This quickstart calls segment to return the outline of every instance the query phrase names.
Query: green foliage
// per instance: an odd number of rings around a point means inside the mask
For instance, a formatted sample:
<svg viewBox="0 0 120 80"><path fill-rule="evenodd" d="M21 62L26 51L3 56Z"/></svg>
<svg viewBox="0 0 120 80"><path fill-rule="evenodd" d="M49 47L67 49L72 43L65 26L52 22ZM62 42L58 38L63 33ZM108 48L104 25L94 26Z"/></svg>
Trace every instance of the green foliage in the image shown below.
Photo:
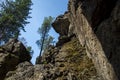
<svg viewBox="0 0 120 80"><path fill-rule="evenodd" d="M51 24L53 20L53 19L50 15L49 17L45 17L43 23L39 29L38 28L38 33L40 36L40 40L37 40L36 43L39 47L40 48L40 52L39 56L41 56L43 50L47 48L53 40L53 37L49 36L49 33L48 35L50 28L51 30Z"/></svg>
<svg viewBox="0 0 120 80"><path fill-rule="evenodd" d="M43 36L47 37L48 35L48 33L51 27L51 22L52 24L53 19L50 15L49 17L45 17L43 22L41 26L38 30L38 35L39 33L41 37L42 36L43 38Z"/></svg>
<svg viewBox="0 0 120 80"><path fill-rule="evenodd" d="M44 61L43 64L47 64L47 61Z"/></svg>
<svg viewBox="0 0 120 80"><path fill-rule="evenodd" d="M43 50L47 49L49 46L50 44L51 46L54 42L53 41L54 38L52 36L48 36L44 41L43 46ZM37 40L36 43L40 49L42 44L41 38L40 40Z"/></svg>
<svg viewBox="0 0 120 80"><path fill-rule="evenodd" d="M13 38L14 37L18 38L18 37L20 34L20 30L26 31L24 29L24 27L25 25L29 23L30 22L25 21L29 18L30 18L29 14L31 13L28 11L32 9L30 7L32 4L31 0L6 0L0 4L0 9L1 7L0 14L0 41L1 43L4 42L8 41L9 38Z"/></svg>
<svg viewBox="0 0 120 80"><path fill-rule="evenodd" d="M51 36L50 36L44 41L45 47L46 50L49 46L50 45L52 45L53 41L54 38Z"/></svg>

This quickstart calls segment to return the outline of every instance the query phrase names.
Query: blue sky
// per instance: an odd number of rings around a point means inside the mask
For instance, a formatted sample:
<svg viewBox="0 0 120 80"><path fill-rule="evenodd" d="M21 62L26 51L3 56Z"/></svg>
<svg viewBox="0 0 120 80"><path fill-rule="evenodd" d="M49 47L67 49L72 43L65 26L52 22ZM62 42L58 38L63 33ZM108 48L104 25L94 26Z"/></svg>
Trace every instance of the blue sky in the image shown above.
<svg viewBox="0 0 120 80"><path fill-rule="evenodd" d="M32 12L30 15L32 18L27 21L31 22L28 24L27 23L26 29L25 27L26 32L21 32L22 35L20 36L23 37L26 39L27 43L27 45L32 46L32 48L34 51L33 57L31 61L33 62L31 63L35 63L36 58L39 54L39 49L35 42L37 42L35 41L40 39L39 33L38 35L37 31L38 29L41 25L43 21L44 17L53 16L51 17L56 17L61 14L65 14L63 13L68 10L67 9L68 0L32 0L33 3L31 12ZM50 31L50 35L51 35L57 39L54 40L57 40L58 34L53 30Z"/></svg>

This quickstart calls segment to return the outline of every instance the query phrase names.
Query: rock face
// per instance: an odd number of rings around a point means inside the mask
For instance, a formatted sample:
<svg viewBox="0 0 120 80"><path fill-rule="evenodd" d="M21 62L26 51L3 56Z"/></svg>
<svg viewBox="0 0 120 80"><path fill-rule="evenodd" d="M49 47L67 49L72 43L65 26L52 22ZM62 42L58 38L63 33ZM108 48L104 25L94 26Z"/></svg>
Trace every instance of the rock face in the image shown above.
<svg viewBox="0 0 120 80"><path fill-rule="evenodd" d="M5 79L6 80L102 80L102 78L98 75L97 74L96 70L93 63L92 64L92 60L89 58L88 57L85 51L85 48L81 46L77 38L74 37L69 41L63 44L63 46L56 47L52 46L47 50L46 50L41 58L41 60L40 64L34 65L34 66L28 62L24 62L19 64L14 71L9 71L6 76Z"/></svg>
<svg viewBox="0 0 120 80"><path fill-rule="evenodd" d="M30 57L29 53L23 45L23 44L16 39L10 39L9 42L4 45L0 47L0 80L3 80L5 76L8 71L15 70L15 68L20 62L29 61L30 63L31 55Z"/></svg>
<svg viewBox="0 0 120 80"><path fill-rule="evenodd" d="M36 66L38 65L33 66L30 62L24 61L26 62L23 62L17 65L15 70L13 71L9 71L6 75L5 79L3 80L43 80L43 76L41 72L41 69L44 69L40 66Z"/></svg>
<svg viewBox="0 0 120 80"><path fill-rule="evenodd" d="M59 15L56 19L52 24L54 29L55 29L56 32L60 34L60 36L64 36L68 35L69 27L70 23L67 17L63 15ZM57 27L56 28L56 26L57 26Z"/></svg>
<svg viewBox="0 0 120 80"><path fill-rule="evenodd" d="M120 79L120 63L119 65L120 57L119 59L120 53L120 14L120 0L91 0L93 1L87 0L69 0L68 8L68 12L64 14L63 18L64 17L67 17L69 22L70 22L69 27L69 31L67 32L71 32L70 29L78 37L80 42L83 45L81 46L85 46L87 54L92 60L99 74L100 75L102 76L104 80L115 80ZM52 25L56 28L53 29L59 28L58 26ZM64 25L64 23L60 23L63 25Z"/></svg>
<svg viewBox="0 0 120 80"><path fill-rule="evenodd" d="M29 53L21 42L16 39L10 39L6 44L2 46L3 48L4 49L8 52L10 52L15 55L19 57L19 62L28 61L30 61L31 57Z"/></svg>
<svg viewBox="0 0 120 80"><path fill-rule="evenodd" d="M45 53L44 54L42 58L42 62L46 67L46 68L48 71L47 75L45 74L43 74L45 78L45 80L82 80L80 79L87 80L102 80L101 77L98 76L95 68L91 60L91 59L88 58L86 52L85 53L85 48L81 46L78 40L77 40L74 36L71 40L65 43L60 47L52 47Z"/></svg>
<svg viewBox="0 0 120 80"><path fill-rule="evenodd" d="M69 1L68 14L69 14L68 18L71 24L74 26L75 30L75 35L76 33L78 37L81 44L86 47L87 54L92 60L98 72L104 79L105 80L115 80L119 79L120 80L120 63L119 65L120 59L120 21L120 0L71 0Z"/></svg>

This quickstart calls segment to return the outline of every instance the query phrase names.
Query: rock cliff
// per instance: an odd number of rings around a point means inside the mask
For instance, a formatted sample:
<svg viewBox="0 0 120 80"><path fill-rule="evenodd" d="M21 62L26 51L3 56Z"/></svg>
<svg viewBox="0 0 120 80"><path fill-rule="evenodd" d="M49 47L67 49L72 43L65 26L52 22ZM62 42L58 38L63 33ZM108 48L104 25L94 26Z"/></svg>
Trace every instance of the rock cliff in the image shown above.
<svg viewBox="0 0 120 80"><path fill-rule="evenodd" d="M120 63L119 65L120 59L120 0L69 0L68 6L68 10L65 14L58 16L52 25L56 32L60 34L59 40L56 44L56 46L52 46L52 45L48 48L40 58L40 61L36 62L40 64L32 65L30 62L30 58L31 58L29 54L26 50L22 43L15 39L10 40L8 43L0 47L0 79L3 80L120 80Z"/></svg>
<svg viewBox="0 0 120 80"><path fill-rule="evenodd" d="M91 0L93 1L87 0L69 0L68 9L68 10L63 16L63 20L64 18L68 19L69 25L70 26L66 28L69 29L68 32L67 36L72 35L68 33L71 32L77 36L82 46L84 46L86 49L87 54L89 58L91 58L97 70L98 74L102 76L104 80L116 80L120 79L120 67L119 63L120 59L120 37L120 0ZM59 29L61 27L57 27L53 22L53 26L55 27L55 26ZM56 19L55 24L58 20L59 19ZM56 28L53 29L57 30Z"/></svg>
<svg viewBox="0 0 120 80"><path fill-rule="evenodd" d="M120 63L119 65L120 57L120 19L120 0L82 0L70 0L69 3L68 12L68 16L70 23L70 24L74 26L75 34L77 35L82 46L85 46L87 53L88 56L91 57L92 60L100 76L101 75L104 79L105 80L116 80L120 79Z"/></svg>

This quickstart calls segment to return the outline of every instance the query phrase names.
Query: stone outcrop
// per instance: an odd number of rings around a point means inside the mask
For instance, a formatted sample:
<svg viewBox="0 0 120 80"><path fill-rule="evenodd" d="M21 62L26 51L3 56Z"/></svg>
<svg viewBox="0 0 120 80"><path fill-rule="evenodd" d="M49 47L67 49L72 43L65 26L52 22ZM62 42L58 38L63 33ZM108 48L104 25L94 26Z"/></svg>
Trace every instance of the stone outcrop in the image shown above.
<svg viewBox="0 0 120 80"><path fill-rule="evenodd" d="M42 72L41 74L41 69L42 71L43 67L38 65L33 66L30 62L24 61L26 62L23 62L17 65L15 70L13 71L9 71L6 75L5 79L3 80L44 80L43 77Z"/></svg>
<svg viewBox="0 0 120 80"><path fill-rule="evenodd" d="M45 77L45 80L82 80L80 79L87 80L102 80L100 76L98 76L95 68L91 60L91 59L88 58L86 52L85 53L85 48L81 46L78 40L77 40L74 36L71 40L65 43L60 47L51 47L48 51L43 54L42 61L43 64L46 65L46 69L48 70L48 74L43 76Z"/></svg>
<svg viewBox="0 0 120 80"><path fill-rule="evenodd" d="M120 64L119 66L120 57L119 59L120 53L120 44L119 46L120 40L120 14L120 0L91 0L93 1L87 0L69 0L68 8L68 12L66 12L63 17L67 17L69 22L70 22L69 27L69 31L67 32L71 32L77 36L82 46L85 46L87 54L92 60L99 74L100 75L102 76L104 80L116 80L120 79ZM55 29L60 26L52 25L55 27L57 27L53 29ZM63 25L65 24L63 23L59 23ZM64 29L63 31L65 31Z"/></svg>
<svg viewBox="0 0 120 80"><path fill-rule="evenodd" d="M89 58L88 57L85 51L85 48L81 46L77 38L74 37L69 41L65 43L60 47L50 46L49 49L46 50L41 58L41 60L40 64L34 65L34 67L31 63L27 62L28 61L19 64L14 71L9 71L6 76L5 79L6 80L82 80L102 80L102 78L98 75L97 74L96 70L93 63L92 64L92 60Z"/></svg>
<svg viewBox="0 0 120 80"><path fill-rule="evenodd" d="M20 63L25 61L29 61L30 62L31 57L29 53L23 45L23 44L16 39L10 39L9 42L4 45L0 47L0 80L3 80L5 76L8 71L15 70L16 66Z"/></svg>
<svg viewBox="0 0 120 80"><path fill-rule="evenodd" d="M67 36L68 35L69 27L70 23L67 17L63 15L59 15L56 19L52 24L53 27L56 32L60 34L60 36ZM57 27L56 28L56 26L57 26Z"/></svg>
<svg viewBox="0 0 120 80"><path fill-rule="evenodd" d="M116 80L120 79L120 63L119 65L120 57L119 59L120 53L120 15L120 0L70 0L69 3L68 11L69 15L68 18L70 22L74 27L75 29L75 33L78 37L81 44L86 47L87 54L92 60L98 72L104 79L105 80Z"/></svg>
<svg viewBox="0 0 120 80"><path fill-rule="evenodd" d="M6 51L11 53L19 57L19 62L28 61L30 61L31 57L29 53L21 42L16 39L10 39L6 44L1 47Z"/></svg>

